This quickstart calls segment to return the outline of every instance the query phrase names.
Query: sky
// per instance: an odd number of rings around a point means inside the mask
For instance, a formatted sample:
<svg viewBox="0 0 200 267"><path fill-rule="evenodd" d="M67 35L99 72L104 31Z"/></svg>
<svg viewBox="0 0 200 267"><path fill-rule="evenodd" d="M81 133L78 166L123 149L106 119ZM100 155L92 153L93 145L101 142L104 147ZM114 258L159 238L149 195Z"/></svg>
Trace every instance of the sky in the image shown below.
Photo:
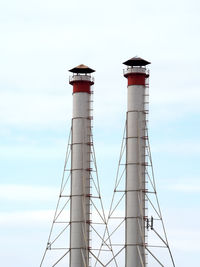
<svg viewBox="0 0 200 267"><path fill-rule="evenodd" d="M176 264L181 267L198 266L200 250L199 244L200 234L199 226L200 216L198 212L200 201L200 171L199 167L200 157L200 92L199 88L200 80L199 70L200 56L199 50L200 44L199 30L200 26L200 3L196 0L169 1L148 0L138 1L132 0L116 1L44 0L0 0L0 28L1 32L0 51L1 55L0 66L0 221L0 236L1 265L7 267L33 267L38 266L45 247L54 209L56 204L63 168L72 111L72 88L68 83L69 69L83 63L95 69L94 104L94 139L102 193L105 203L110 202L110 193L113 189L125 119L126 107L126 80L123 76L123 67L122 62L136 55L151 61L150 70L150 100L149 133L158 192L169 239Z"/></svg>

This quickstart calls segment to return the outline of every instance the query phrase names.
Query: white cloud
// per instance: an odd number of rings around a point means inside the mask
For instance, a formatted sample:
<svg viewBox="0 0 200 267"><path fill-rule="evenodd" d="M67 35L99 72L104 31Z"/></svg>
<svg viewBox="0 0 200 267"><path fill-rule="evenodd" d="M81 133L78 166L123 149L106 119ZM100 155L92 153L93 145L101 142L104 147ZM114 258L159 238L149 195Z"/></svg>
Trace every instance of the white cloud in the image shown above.
<svg viewBox="0 0 200 267"><path fill-rule="evenodd" d="M191 156L198 156L200 153L200 140L193 140L195 139L190 140L184 139L182 138L178 140L173 140L161 143L157 143L152 147L152 151L155 153L159 153L164 152L162 153L167 153L175 155Z"/></svg>
<svg viewBox="0 0 200 267"><path fill-rule="evenodd" d="M195 179L188 178L187 180L185 179L179 180L179 182L177 182L174 178L173 183L171 179L166 182L164 182L164 184L163 188L164 188L168 190L183 193L200 193L200 183L199 179Z"/></svg>
<svg viewBox="0 0 200 267"><path fill-rule="evenodd" d="M65 146L63 146L63 144L65 145L67 141L63 141L62 145L54 146L48 145L50 146L43 146L40 144L34 146L34 145L21 144L15 145L9 146L11 145L0 145L0 158L7 159L15 159L17 158L22 160L25 159L40 159L44 160L53 159L63 158L63 162L64 162L65 152Z"/></svg>
<svg viewBox="0 0 200 267"><path fill-rule="evenodd" d="M41 202L52 201L52 199L54 199L56 204L56 202L59 194L59 188L54 187L42 186L33 186L14 184L1 184L0 187L0 199L3 200L8 201L8 200L16 202L19 201L31 202L34 203L34 201Z"/></svg>
<svg viewBox="0 0 200 267"><path fill-rule="evenodd" d="M164 90L161 92L157 90L152 90L152 94L153 93L150 97L152 101L153 104L160 105L166 104L167 105L172 105L170 104L177 105L181 105L183 109L184 107L185 109L185 105L188 105L190 107L193 105L197 105L196 108L200 108L198 104L200 99L200 92L197 87L193 85L190 89L186 88L188 87L180 88L180 84L178 88L173 88L176 87L176 84L174 84L170 86L172 87L165 90ZM166 88L166 85L163 87Z"/></svg>
<svg viewBox="0 0 200 267"><path fill-rule="evenodd" d="M15 221L15 227L16 225L19 226L20 224L20 228L24 225L29 225L29 228L32 228L37 222L37 225L43 226L43 225L48 223L50 224L53 218L54 210L35 210L33 211L28 211L4 212L0 212L0 225L3 227L10 227Z"/></svg>
<svg viewBox="0 0 200 267"><path fill-rule="evenodd" d="M65 122L66 117L70 117L71 111L71 105L67 104L66 98L61 95L50 95L27 93L20 94L14 93L0 93L1 115L1 122L6 125L20 125L25 127L29 126L37 125L42 127L46 126L55 127L55 123Z"/></svg>
<svg viewBox="0 0 200 267"><path fill-rule="evenodd" d="M178 229L173 229L170 233L172 237L173 235L173 243L172 247L177 250L187 253L193 252L194 253L199 253L200 251L199 241L200 239L200 231L197 229L192 230L186 229L181 229L181 230L177 228Z"/></svg>

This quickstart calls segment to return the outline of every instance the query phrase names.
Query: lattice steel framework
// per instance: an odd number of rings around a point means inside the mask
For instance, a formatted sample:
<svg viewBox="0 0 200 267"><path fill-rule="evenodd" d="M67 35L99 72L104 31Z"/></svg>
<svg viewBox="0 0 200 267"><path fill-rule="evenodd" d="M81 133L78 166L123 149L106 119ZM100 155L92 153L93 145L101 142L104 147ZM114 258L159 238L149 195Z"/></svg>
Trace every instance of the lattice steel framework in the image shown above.
<svg viewBox="0 0 200 267"><path fill-rule="evenodd" d="M105 237L109 237L106 224L106 219L101 196L95 153L93 142L92 127L93 113L93 91L91 86L89 93L83 92L75 94L74 99L74 107L73 112L72 125L69 137L61 185L58 201L46 247L40 266L40 267L67 266L74 267L72 261L72 257L82 255L81 264L77 262L76 266L82 266L86 267L93 266L106 266L103 262L106 258L105 253L109 252L114 256L109 242L104 242ZM82 81L95 81L88 75L75 75L69 80ZM73 207L73 198L83 206L79 208L76 203L76 211ZM78 187L73 185L74 190L71 185L77 181ZM74 246L80 242L83 246ZM88 103L84 103L84 99L88 99ZM104 244L104 249L100 248L102 243ZM78 178L74 177L78 171ZM76 218L81 218L78 222ZM77 115L81 112L82 115Z"/></svg>
<svg viewBox="0 0 200 267"><path fill-rule="evenodd" d="M149 97L149 71L144 68L139 67L138 72L145 71L148 75L146 76L143 97L143 102L139 109L132 110L128 110L126 116L126 120L121 148L116 178L113 195L109 211L107 224L110 235L109 236L114 255L105 266L134 266L141 267L154 266L175 267L174 260L169 245L158 199L152 161L148 131ZM131 189L127 185L127 170L130 165L137 166L137 175L139 178L137 183L133 184ZM131 213L136 201L138 205L137 215L131 216L127 216L127 195L132 193L132 202L130 207ZM127 230L127 221L132 219L134 230L134 237L129 238ZM127 247L135 247L135 252L133 249L134 256L127 255ZM138 156L130 155L128 150L131 144L134 149L130 152L138 153ZM127 120L131 113L135 117L134 121ZM134 66L134 70L128 69L130 73L138 70ZM134 140L135 143L130 144L128 140ZM143 90L140 85L136 90ZM130 240L137 240L137 242L130 243ZM136 179L133 172L133 179ZM134 129L129 129L134 125Z"/></svg>

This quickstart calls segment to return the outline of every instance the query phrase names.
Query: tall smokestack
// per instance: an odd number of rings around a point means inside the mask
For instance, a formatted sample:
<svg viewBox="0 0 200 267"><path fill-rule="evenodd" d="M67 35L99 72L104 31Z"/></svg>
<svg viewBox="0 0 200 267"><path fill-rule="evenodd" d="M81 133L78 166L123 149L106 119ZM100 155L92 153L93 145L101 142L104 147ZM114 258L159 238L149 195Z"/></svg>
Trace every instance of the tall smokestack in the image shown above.
<svg viewBox="0 0 200 267"><path fill-rule="evenodd" d="M72 129L71 159L71 195L70 218L70 267L78 267L89 266L90 228L90 184L91 140L91 126L90 105L91 87L94 83L94 81L90 74L95 71L84 65L80 65L70 70L74 75L70 79L70 84L73 85L73 106Z"/></svg>
<svg viewBox="0 0 200 267"><path fill-rule="evenodd" d="M125 267L142 267L146 266L145 251L145 188L146 190L145 181L145 148L146 144L145 129L146 125L145 98L145 90L146 78L149 76L145 66L151 63L141 58L135 57L123 63L128 67L124 71L124 75L128 81L127 113L126 138L126 200L125 215L126 219L125 230Z"/></svg>

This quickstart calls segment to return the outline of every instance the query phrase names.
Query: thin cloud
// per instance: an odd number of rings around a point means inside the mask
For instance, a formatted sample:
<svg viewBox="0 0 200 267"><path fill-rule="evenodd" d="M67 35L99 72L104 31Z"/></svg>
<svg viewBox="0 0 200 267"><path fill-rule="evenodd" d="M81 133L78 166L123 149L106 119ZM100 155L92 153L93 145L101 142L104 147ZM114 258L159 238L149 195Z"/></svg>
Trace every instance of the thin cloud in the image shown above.
<svg viewBox="0 0 200 267"><path fill-rule="evenodd" d="M17 202L20 201L32 202L37 201L43 201L45 202L52 201L54 198L56 202L56 196L57 198L59 192L59 188L54 187L42 186L33 186L14 184L1 184L0 187L0 197L1 201L4 200L9 200Z"/></svg>
<svg viewBox="0 0 200 267"><path fill-rule="evenodd" d="M190 181L190 184L189 182L170 185L168 185L167 189L173 191L175 191L183 193L200 193L200 185L198 181L198 183L193 181Z"/></svg>
<svg viewBox="0 0 200 267"><path fill-rule="evenodd" d="M200 140L196 139L198 140L191 139L193 140L183 139L183 138L180 140L173 140L163 143L157 143L152 147L152 151L155 153L166 153L175 155L190 156L188 155L196 156L200 154Z"/></svg>
<svg viewBox="0 0 200 267"><path fill-rule="evenodd" d="M195 177L188 177L190 178L184 177L180 177L182 178L177 177L173 179L171 178L167 180L162 180L162 184L160 185L164 190L168 190L176 192L185 193L200 193L200 179Z"/></svg>
<svg viewBox="0 0 200 267"><path fill-rule="evenodd" d="M44 224L51 223L51 219L53 218L54 210L36 210L32 211L28 211L4 212L0 212L0 225L6 227L6 228L13 224L13 222L15 222L15 226L20 224L20 228L27 224L28 222L30 229L31 227L31 225L36 223L41 226L42 226L43 222Z"/></svg>
<svg viewBox="0 0 200 267"><path fill-rule="evenodd" d="M61 95L50 95L27 93L20 94L14 93L1 93L1 114L0 118L2 124L10 126L16 126L29 127L34 125L44 127L55 127L55 123L57 124L65 121L68 114L71 114L71 106L66 104L66 99Z"/></svg>
<svg viewBox="0 0 200 267"><path fill-rule="evenodd" d="M41 144L35 145L30 145L24 144L22 143L17 145L15 144L14 146L8 145L0 145L0 158L3 159L16 159L20 160L27 159L38 159L36 160L53 159L55 160L62 157L64 162L65 152L65 145L67 141L62 140L64 141L59 145L55 144L55 146L50 145L46 146Z"/></svg>

